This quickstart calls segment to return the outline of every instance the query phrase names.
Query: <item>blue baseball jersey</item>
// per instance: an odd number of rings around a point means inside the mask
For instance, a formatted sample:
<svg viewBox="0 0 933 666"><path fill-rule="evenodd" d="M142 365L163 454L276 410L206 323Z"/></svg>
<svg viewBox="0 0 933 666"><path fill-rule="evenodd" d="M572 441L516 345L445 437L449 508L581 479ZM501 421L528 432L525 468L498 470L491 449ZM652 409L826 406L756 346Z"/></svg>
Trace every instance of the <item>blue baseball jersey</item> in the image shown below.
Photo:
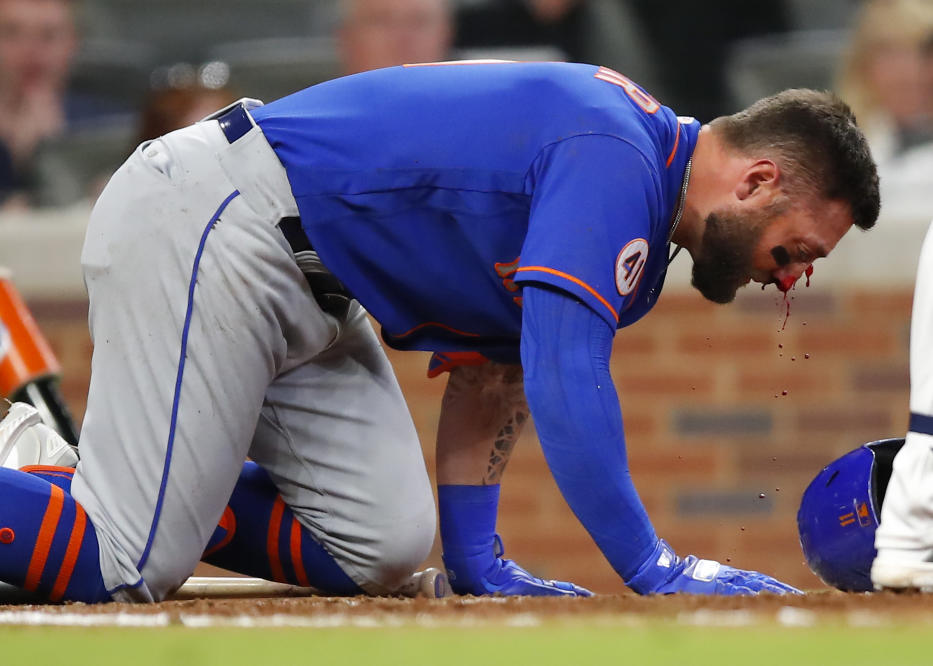
<svg viewBox="0 0 933 666"><path fill-rule="evenodd" d="M496 359L516 361L521 329L521 284L544 283L568 292L588 305L614 328L634 323L655 303L666 271L669 228L700 127L692 118L679 118L622 75L609 69L579 63L442 63L389 68L338 79L300 91L251 112L283 164L299 207L303 228L323 261L383 326L383 338L395 348L441 351L478 351Z"/></svg>

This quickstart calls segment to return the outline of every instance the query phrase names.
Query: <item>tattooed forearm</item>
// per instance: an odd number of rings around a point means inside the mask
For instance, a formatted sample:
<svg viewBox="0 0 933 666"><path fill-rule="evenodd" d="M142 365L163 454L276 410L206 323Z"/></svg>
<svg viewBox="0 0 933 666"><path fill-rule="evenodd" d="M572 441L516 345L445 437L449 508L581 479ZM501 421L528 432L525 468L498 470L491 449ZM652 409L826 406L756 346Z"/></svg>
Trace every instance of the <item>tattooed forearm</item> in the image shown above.
<svg viewBox="0 0 933 666"><path fill-rule="evenodd" d="M451 371L444 397L439 426L437 448L437 483L474 485L479 484L487 485L499 483L523 426L530 419L524 393L522 368L517 365L498 364L490 362L479 366L461 366Z"/></svg>
<svg viewBox="0 0 933 666"><path fill-rule="evenodd" d="M518 399L524 402L523 381L523 372L521 366L499 364L490 362L477 366L461 366L451 370L443 400L445 405L466 398L472 397L477 394L506 401L511 403Z"/></svg>
<svg viewBox="0 0 933 666"><path fill-rule="evenodd" d="M514 410L496 437L491 453L487 469L483 479L483 485L491 485L499 483L509 460L515 444L529 415L527 406L523 404Z"/></svg>
<svg viewBox="0 0 933 666"><path fill-rule="evenodd" d="M446 408L463 399L463 397L469 395L470 391L481 384L484 371L482 367L475 367L466 366L462 367L458 367L451 371L442 401L442 406Z"/></svg>
<svg viewBox="0 0 933 666"><path fill-rule="evenodd" d="M480 397L484 406L494 407L494 411L511 416L512 405L525 403L523 383L523 372L521 366L490 363L479 366L463 366L455 368L450 375L443 399L443 406L448 407L459 401L470 400Z"/></svg>

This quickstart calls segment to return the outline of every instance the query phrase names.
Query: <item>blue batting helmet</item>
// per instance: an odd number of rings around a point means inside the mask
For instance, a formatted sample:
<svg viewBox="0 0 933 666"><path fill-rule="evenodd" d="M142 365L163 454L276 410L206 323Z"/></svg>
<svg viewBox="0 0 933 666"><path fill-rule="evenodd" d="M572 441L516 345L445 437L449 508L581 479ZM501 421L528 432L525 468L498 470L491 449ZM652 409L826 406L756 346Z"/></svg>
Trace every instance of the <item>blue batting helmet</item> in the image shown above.
<svg viewBox="0 0 933 666"><path fill-rule="evenodd" d="M797 517L801 547L808 565L815 574L827 584L844 591L869 591L873 589L870 577L870 567L875 556L874 539L884 497L891 474L894 457L904 443L904 439L886 439L865 444L825 466L804 492Z"/></svg>

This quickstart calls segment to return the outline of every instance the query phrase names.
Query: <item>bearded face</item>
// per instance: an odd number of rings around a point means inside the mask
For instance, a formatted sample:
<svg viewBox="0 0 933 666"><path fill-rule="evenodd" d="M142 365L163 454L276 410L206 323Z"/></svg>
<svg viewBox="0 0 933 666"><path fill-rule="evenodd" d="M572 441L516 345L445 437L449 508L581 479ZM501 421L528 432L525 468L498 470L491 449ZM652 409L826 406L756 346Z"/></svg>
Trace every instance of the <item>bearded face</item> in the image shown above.
<svg viewBox="0 0 933 666"><path fill-rule="evenodd" d="M740 214L731 209L721 209L707 215L700 251L694 259L692 274L692 283L706 299L719 303L728 303L734 300L737 290L751 279L753 254L768 223L776 214L775 210L770 209L748 212Z"/></svg>

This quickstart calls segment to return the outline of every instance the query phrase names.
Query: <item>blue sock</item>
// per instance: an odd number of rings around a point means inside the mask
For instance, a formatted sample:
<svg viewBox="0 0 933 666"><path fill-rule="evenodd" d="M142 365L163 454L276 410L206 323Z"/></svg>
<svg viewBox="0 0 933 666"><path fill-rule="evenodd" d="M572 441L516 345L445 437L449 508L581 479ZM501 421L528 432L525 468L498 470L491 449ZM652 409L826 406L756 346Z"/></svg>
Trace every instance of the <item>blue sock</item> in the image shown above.
<svg viewBox="0 0 933 666"><path fill-rule="evenodd" d="M361 594L362 590L343 572L333 559L298 522L293 513L284 503L266 472L253 462L246 462L229 503L202 556L203 561L243 574L296 585L313 587L326 593L348 595ZM29 473L63 489L69 494L74 470L69 468L47 468L34 466L27 468ZM270 530L271 522L276 522L279 528ZM96 554L96 535L94 535L94 549Z"/></svg>
<svg viewBox="0 0 933 666"><path fill-rule="evenodd" d="M459 594L484 594L484 588L478 586L481 577L494 563L496 556L494 549L496 538L495 530L500 490L499 484L482 486L464 485L438 485L439 522L443 551L443 558L452 589Z"/></svg>
<svg viewBox="0 0 933 666"><path fill-rule="evenodd" d="M362 594L361 590L336 563L333 558L300 524L280 496L277 489L265 471L254 462L246 462L224 514L205 551L203 561L243 574L295 585L310 586L329 594L351 595Z"/></svg>
<svg viewBox="0 0 933 666"><path fill-rule="evenodd" d="M52 601L70 600L94 603L109 600L100 572L98 542L94 528L82 508L65 489L33 474L0 467L0 580L36 593ZM70 488L70 478L62 474L55 479Z"/></svg>

